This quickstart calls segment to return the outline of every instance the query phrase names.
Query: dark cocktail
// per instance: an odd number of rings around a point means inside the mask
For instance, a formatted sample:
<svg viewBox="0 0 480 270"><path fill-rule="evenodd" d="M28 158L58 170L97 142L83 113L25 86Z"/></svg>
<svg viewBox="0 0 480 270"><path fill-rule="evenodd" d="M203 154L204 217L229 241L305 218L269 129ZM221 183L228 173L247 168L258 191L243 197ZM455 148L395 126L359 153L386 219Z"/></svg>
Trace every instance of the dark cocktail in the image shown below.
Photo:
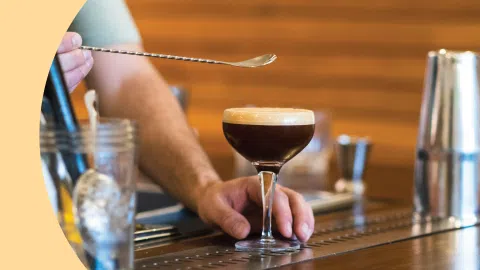
<svg viewBox="0 0 480 270"><path fill-rule="evenodd" d="M273 238L271 230L271 211L277 177L282 166L305 148L313 137L315 125L314 114L311 110L284 108L232 108L224 111L223 122L223 131L227 140L234 149L253 164L258 172L262 188L263 222L262 237L258 240L244 240L236 243L236 248L240 250L263 251L278 251L295 249L299 247L299 242L277 240Z"/></svg>

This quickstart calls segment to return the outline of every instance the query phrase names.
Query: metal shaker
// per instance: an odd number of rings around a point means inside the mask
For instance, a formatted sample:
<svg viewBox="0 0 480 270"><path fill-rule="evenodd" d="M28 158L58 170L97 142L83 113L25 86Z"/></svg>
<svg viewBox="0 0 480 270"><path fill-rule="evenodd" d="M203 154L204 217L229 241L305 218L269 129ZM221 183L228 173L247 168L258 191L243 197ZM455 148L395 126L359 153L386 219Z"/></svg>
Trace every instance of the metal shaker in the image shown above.
<svg viewBox="0 0 480 270"><path fill-rule="evenodd" d="M458 220L476 219L479 208L479 186L480 122L480 106L478 55L472 52L462 52L443 50L428 52L423 97L417 142L414 181L414 199L415 211L422 217L448 217Z"/></svg>

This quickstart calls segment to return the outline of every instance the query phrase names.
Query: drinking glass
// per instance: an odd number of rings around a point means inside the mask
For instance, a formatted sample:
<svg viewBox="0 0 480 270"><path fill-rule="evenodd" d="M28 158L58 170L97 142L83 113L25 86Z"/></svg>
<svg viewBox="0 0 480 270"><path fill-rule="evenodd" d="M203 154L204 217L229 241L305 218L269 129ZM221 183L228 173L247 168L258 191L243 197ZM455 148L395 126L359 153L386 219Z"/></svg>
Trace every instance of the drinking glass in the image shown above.
<svg viewBox="0 0 480 270"><path fill-rule="evenodd" d="M329 168L330 162L333 151L333 141L331 137L331 117L329 112L325 111L314 111L315 119L315 131L312 139L308 145L297 155L282 167L282 170L279 176L279 183L286 187L302 192L309 192L313 190L319 191L324 189L328 186ZM234 165L233 178L245 177L256 174L256 168L233 148L233 157Z"/></svg>
<svg viewBox="0 0 480 270"><path fill-rule="evenodd" d="M262 234L260 239L239 241L235 245L238 250L249 251L280 251L298 249L301 244L297 241L290 241L275 239L272 234L271 227L271 213L277 177L283 165L304 149L309 143L313 136L315 128L315 120L314 113L309 110L284 108L231 108L224 111L223 120L223 132L228 142L238 153L251 162L258 172L261 188L263 216Z"/></svg>
<svg viewBox="0 0 480 270"><path fill-rule="evenodd" d="M60 223L65 234L78 256L89 269L133 269L134 259L134 228L135 200L136 146L136 125L129 120L117 119L104 119L100 118L94 130L86 123L80 123L78 131L68 132L49 124L40 127L40 143L43 173L46 182L51 184L50 195ZM75 171L82 173L78 176L74 177Z"/></svg>
<svg viewBox="0 0 480 270"><path fill-rule="evenodd" d="M287 187L302 192L320 191L326 189L328 184L329 168L333 147L331 135L331 118L329 113L325 111L314 111L315 119L315 131L312 139L308 145L296 156L283 167L280 176L282 186Z"/></svg>

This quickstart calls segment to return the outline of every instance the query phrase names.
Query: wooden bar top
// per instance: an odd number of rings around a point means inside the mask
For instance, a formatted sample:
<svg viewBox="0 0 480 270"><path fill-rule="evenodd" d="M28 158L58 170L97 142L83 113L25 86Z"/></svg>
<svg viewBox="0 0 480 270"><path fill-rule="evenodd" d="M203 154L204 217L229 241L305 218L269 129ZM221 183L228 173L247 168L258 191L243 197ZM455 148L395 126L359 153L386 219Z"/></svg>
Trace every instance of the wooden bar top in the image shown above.
<svg viewBox="0 0 480 270"><path fill-rule="evenodd" d="M355 246L348 246L349 241L326 246L315 246L315 242L331 235L327 233L325 237L321 236L312 242L314 250L307 252L324 252L329 249L335 249L334 253L318 257L319 253L313 258L307 256L298 261L298 255L291 255L290 264L281 267L281 269L410 269L480 269L480 231L478 225L461 229L449 229L442 232L425 233L423 236L402 240L384 237L385 242L379 242L374 245L368 246L369 239L360 238L352 241L360 245L353 249L348 249ZM234 247L235 240L225 235L220 233L207 236L187 239L169 244L136 251L136 259L142 261L161 256L172 254L176 254L209 246L215 246ZM316 228L325 227L329 224L342 224L338 222L352 217L380 215L395 213L401 214L411 208L402 204L387 202L363 202L361 209L357 207L347 210L337 211L316 216ZM253 269L248 264L239 269ZM407 225L407 230L414 230L413 226ZM208 263L208 258L205 259L199 263ZM340 245L346 248L335 248ZM218 269L226 269L219 265Z"/></svg>
<svg viewBox="0 0 480 270"><path fill-rule="evenodd" d="M425 269L445 270L450 269L480 269L480 231L478 226L463 229L421 237L416 239L364 249L340 255L298 263L280 268L281 269L389 269L402 270L410 269L414 270Z"/></svg>

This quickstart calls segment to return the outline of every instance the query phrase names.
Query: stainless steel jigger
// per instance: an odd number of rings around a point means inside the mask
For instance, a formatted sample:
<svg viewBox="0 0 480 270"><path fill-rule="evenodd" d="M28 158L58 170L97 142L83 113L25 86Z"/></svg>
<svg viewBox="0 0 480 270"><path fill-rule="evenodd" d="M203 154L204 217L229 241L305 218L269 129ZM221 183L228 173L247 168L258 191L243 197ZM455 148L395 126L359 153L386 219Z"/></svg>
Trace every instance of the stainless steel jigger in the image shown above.
<svg viewBox="0 0 480 270"><path fill-rule="evenodd" d="M365 186L363 179L365 168L371 147L371 143L368 138L358 138L345 135L342 135L337 138L335 146L338 166L341 178L335 183L335 191L344 193L346 192L358 195L364 194Z"/></svg>
<svg viewBox="0 0 480 270"><path fill-rule="evenodd" d="M459 222L472 221L476 222L479 209L479 204L480 128L480 106L478 55L472 52L460 52L441 50L428 53L423 97L416 151L414 204L417 217L436 217L449 218Z"/></svg>

